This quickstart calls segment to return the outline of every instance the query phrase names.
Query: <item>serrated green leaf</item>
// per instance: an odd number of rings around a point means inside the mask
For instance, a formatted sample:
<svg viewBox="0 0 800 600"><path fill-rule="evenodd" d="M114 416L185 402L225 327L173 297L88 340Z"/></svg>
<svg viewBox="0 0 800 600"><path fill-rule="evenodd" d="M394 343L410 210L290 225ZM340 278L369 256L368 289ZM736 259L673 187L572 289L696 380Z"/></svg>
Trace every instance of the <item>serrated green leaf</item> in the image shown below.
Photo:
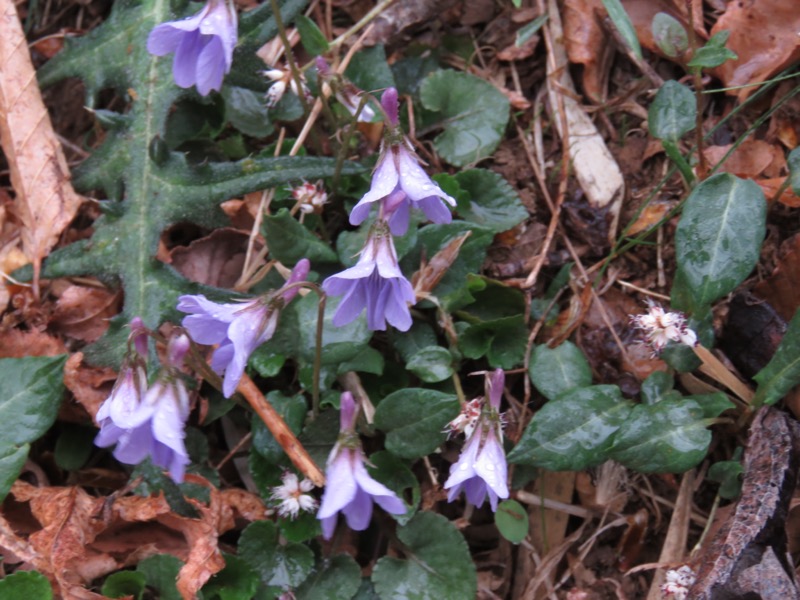
<svg viewBox="0 0 800 600"><path fill-rule="evenodd" d="M318 561L312 573L302 585L294 591L294 595L297 600L348 600L355 595L361 585L361 569L354 559L348 554L339 554L330 559Z"/></svg>
<svg viewBox="0 0 800 600"><path fill-rule="evenodd" d="M314 56L325 54L329 49L329 45L327 40L322 32L314 21L304 15L300 14L295 17L295 25L300 35L302 45L309 55Z"/></svg>
<svg viewBox="0 0 800 600"><path fill-rule="evenodd" d="M694 400L680 399L682 400L665 400L653 405L635 405L629 415L614 436L609 456L627 467L642 473L662 472L682 473L698 464L706 455L711 438L711 433L707 428L708 423L699 404Z"/></svg>
<svg viewBox="0 0 800 600"><path fill-rule="evenodd" d="M683 55L689 49L688 34L682 24L676 19L667 13L659 12L654 17L651 25L651 29L654 41L664 54L672 58L676 58Z"/></svg>
<svg viewBox="0 0 800 600"><path fill-rule="evenodd" d="M759 384L752 404L757 407L765 404L770 405L779 401L796 385L800 382L800 311L796 311L778 348L769 363L752 378Z"/></svg>
<svg viewBox="0 0 800 600"><path fill-rule="evenodd" d="M459 194L457 210L464 220L475 223L498 233L511 229L527 219L529 215L516 192L500 174L484 169L469 169L456 174L455 179L464 194Z"/></svg>
<svg viewBox="0 0 800 600"><path fill-rule="evenodd" d="M63 369L66 359L65 354L53 357L0 358L0 422L7 424L0 429L0 502L6 496L24 464L31 443L40 438L52 425L57 415L64 389L63 380Z"/></svg>
<svg viewBox="0 0 800 600"><path fill-rule="evenodd" d="M146 578L144 574L134 571L119 571L108 576L105 581L101 590L102 594L110 598L115 598L132 597L137 600L141 599L145 588Z"/></svg>
<svg viewBox="0 0 800 600"><path fill-rule="evenodd" d="M696 124L697 107L695 95L685 86L673 80L664 83L657 93L655 98L648 111L648 123L651 134L658 139L676 142L685 134L693 130Z"/></svg>
<svg viewBox="0 0 800 600"><path fill-rule="evenodd" d="M422 84L420 92L421 101L428 110L441 113L444 132L435 138L434 144L440 155L451 164L462 167L491 155L499 144L509 118L510 107L508 99L498 90L486 81L470 74L448 70L440 70L428 76Z"/></svg>
<svg viewBox="0 0 800 600"><path fill-rule="evenodd" d="M534 416L516 447L508 455L508 462L532 465L555 471L577 471L605 462L609 457L609 451L615 433L626 420L631 409L631 404L624 400L618 387L609 385L597 385L573 389L548 402Z"/></svg>
<svg viewBox="0 0 800 600"><path fill-rule="evenodd" d="M222 553L226 563L223 570L213 575L202 588L202 599L207 600L252 600L259 586L260 581L258 575L241 559L230 554Z"/></svg>
<svg viewBox="0 0 800 600"><path fill-rule="evenodd" d="M177 557L167 554L159 554L141 560L137 565L137 571L143 573L146 578L147 586L154 589L158 592L157 597L161 600L182 600L182 595L177 591L176 581L180 570L183 564Z"/></svg>
<svg viewBox="0 0 800 600"><path fill-rule="evenodd" d="M274 523L265 521L251 523L242 533L239 540L239 557L258 574L264 584L282 587L296 587L303 583L311 572L314 564L314 557L312 551L306 546L295 543L279 544L278 529Z"/></svg>
<svg viewBox="0 0 800 600"><path fill-rule="evenodd" d="M387 433L386 448L399 457L410 459L422 457L430 453L446 440L446 435L443 431L446 425L458 415L460 408L457 397L434 390L418 388L411 388L397 391L384 398L376 408L374 426Z"/></svg>
<svg viewBox="0 0 800 600"><path fill-rule="evenodd" d="M7 576L0 580L0 600L52 600L53 596L51 584L46 577L37 571L19 571Z"/></svg>
<svg viewBox="0 0 800 600"><path fill-rule="evenodd" d="M452 364L454 359L449 350L440 346L432 345L421 349L412 356L406 364L406 368L415 374L423 381L427 383L436 383L444 380L450 377L453 372Z"/></svg>
<svg viewBox="0 0 800 600"><path fill-rule="evenodd" d="M639 59L642 59L642 53L640 44L635 29L632 22L620 0L602 0L604 6L615 27L628 46Z"/></svg>
<svg viewBox="0 0 800 600"><path fill-rule="evenodd" d="M763 191L754 181L741 179L731 174L723 173L712 176L698 185L687 198L675 236L676 258L681 276L675 285L685 285L694 302L695 307L706 306L734 290L750 273L757 263L766 230L766 202Z"/></svg>
<svg viewBox="0 0 800 600"><path fill-rule="evenodd" d="M532 382L539 392L550 400L554 400L561 395L576 388L590 386L592 377L590 365L580 349L571 342L567 341L552 349L545 345L537 346L532 353L529 365L529 373Z"/></svg>
<svg viewBox="0 0 800 600"><path fill-rule="evenodd" d="M372 581L381 600L459 600L476 597L477 583L475 568L465 541L456 528L443 516L428 512L417 514L406 526L398 528L397 537L403 542L406 558L384 557L378 560L372 574Z"/></svg>
<svg viewBox="0 0 800 600"><path fill-rule="evenodd" d="M527 537L529 530L529 525L528 514L524 507L514 500L505 500L498 505L495 515L495 523L501 535L509 541L515 544L519 544Z"/></svg>

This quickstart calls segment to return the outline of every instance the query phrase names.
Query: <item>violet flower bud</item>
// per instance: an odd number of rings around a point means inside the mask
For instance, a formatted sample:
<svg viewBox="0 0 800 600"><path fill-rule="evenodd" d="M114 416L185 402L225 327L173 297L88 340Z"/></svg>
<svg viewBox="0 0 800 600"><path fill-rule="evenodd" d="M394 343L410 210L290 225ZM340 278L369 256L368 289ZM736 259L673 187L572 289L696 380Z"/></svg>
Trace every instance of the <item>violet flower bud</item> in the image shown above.
<svg viewBox="0 0 800 600"><path fill-rule="evenodd" d="M224 75L230 71L234 48L237 42L237 13L232 3L227 0L209 0L200 12L189 18L160 24L151 31L147 41L148 52L157 56L162 56L174 52L173 75L175 82L179 87L186 88L196 85L198 92L204 96L213 90L220 91Z"/></svg>

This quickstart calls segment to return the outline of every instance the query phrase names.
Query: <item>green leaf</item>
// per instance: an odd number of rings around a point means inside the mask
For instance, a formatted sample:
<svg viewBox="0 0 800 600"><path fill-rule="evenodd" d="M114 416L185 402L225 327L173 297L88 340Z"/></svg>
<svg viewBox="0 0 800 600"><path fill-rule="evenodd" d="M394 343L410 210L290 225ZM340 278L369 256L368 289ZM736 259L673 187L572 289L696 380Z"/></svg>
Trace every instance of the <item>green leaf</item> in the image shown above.
<svg viewBox="0 0 800 600"><path fill-rule="evenodd" d="M770 405L779 401L796 385L800 382L800 311L797 311L790 322L787 330L778 348L769 363L752 378L759 384L752 404L757 407L765 404Z"/></svg>
<svg viewBox="0 0 800 600"><path fill-rule="evenodd" d="M698 69L718 67L729 60L738 60L738 55L724 46L727 41L730 33L727 29L718 32L702 47L697 50L688 64L689 67Z"/></svg>
<svg viewBox="0 0 800 600"><path fill-rule="evenodd" d="M303 258L307 258L313 263L323 262L334 263L338 262L338 256L328 244L322 241L290 215L288 209L281 209L276 215L265 215L263 223L263 232L272 257L288 265L293 265Z"/></svg>
<svg viewBox="0 0 800 600"><path fill-rule="evenodd" d="M526 346L525 326L523 314L470 325L459 338L459 346L466 357L476 359L485 355L492 368L512 369L523 362Z"/></svg>
<svg viewBox="0 0 800 600"><path fill-rule="evenodd" d="M475 567L464 539L455 527L443 516L428 512L417 514L406 526L398 528L397 536L403 544L404 558L385 556L378 561L372 573L372 581L381 600L460 600L477 597L477 580Z"/></svg>
<svg viewBox="0 0 800 600"><path fill-rule="evenodd" d="M436 334L430 325L422 321L414 321L410 329L406 332L393 331L390 333L392 343L404 360L407 362L417 353L424 348L437 345L437 339Z"/></svg>
<svg viewBox="0 0 800 600"><path fill-rule="evenodd" d="M428 110L441 113L444 132L435 138L434 143L437 152L451 164L462 167L490 156L498 146L509 118L510 107L508 99L491 84L471 74L449 70L440 70L427 77L422 84L420 94L421 101Z"/></svg>
<svg viewBox="0 0 800 600"><path fill-rule="evenodd" d="M682 398L680 393L674 390L674 379L672 375L666 372L660 371L655 371L644 381L641 387L641 397L644 404L652 405L664 400L674 400Z"/></svg>
<svg viewBox="0 0 800 600"><path fill-rule="evenodd" d="M532 382L539 392L550 400L554 400L561 395L578 387L585 387L591 385L591 369L582 351L571 342L567 341L552 349L545 345L537 346L532 353L529 366L529 373Z"/></svg>
<svg viewBox="0 0 800 600"><path fill-rule="evenodd" d="M452 364L453 360L451 353L447 349L440 346L435 345L423 348L414 354L407 363L406 367L426 383L436 383L444 380L450 377L453 372Z"/></svg>
<svg viewBox="0 0 800 600"><path fill-rule="evenodd" d="M268 378L276 376L281 370L285 364L286 360L285 356L281 354L273 352L271 348L267 345L260 345L251 355L248 361L248 365L252 367L261 377Z"/></svg>
<svg viewBox="0 0 800 600"><path fill-rule="evenodd" d="M202 588L202 599L207 600L251 600L259 587L260 581L258 576L242 559L229 554L223 553L225 564L223 570L213 575Z"/></svg>
<svg viewBox="0 0 800 600"><path fill-rule="evenodd" d="M651 134L658 139L676 142L685 134L693 130L696 124L697 109L695 96L691 90L673 79L664 83L657 93L655 98L648 111L648 123Z"/></svg>
<svg viewBox="0 0 800 600"><path fill-rule="evenodd" d="M639 59L643 58L640 44L634 27L620 0L602 0L604 6L615 27L628 46Z"/></svg>
<svg viewBox="0 0 800 600"><path fill-rule="evenodd" d="M711 432L706 428L708 423L699 404L694 400L680 399L682 400L665 400L653 405L637 405L631 410L630 414L614 436L610 457L631 469L644 473L660 472L682 473L698 464L706 455L711 438Z"/></svg>
<svg viewBox="0 0 800 600"><path fill-rule="evenodd" d="M511 229L523 222L529 215L516 192L500 174L484 169L470 169L457 173L454 178L463 193L458 194L458 203L457 210L464 220L475 223L498 233Z"/></svg>
<svg viewBox="0 0 800 600"><path fill-rule="evenodd" d="M295 434L300 432L306 415L307 407L305 399L299 395L288 397L279 391L275 390L268 393L266 397L267 400ZM267 428L259 416L253 415L252 420L253 448L269 462L276 465L286 464L288 467L288 460L282 447Z"/></svg>
<svg viewBox="0 0 800 600"><path fill-rule="evenodd" d="M316 464L324 466L332 449L338 438L340 427L339 410L325 410L305 427L299 438L299 440L307 451Z"/></svg>
<svg viewBox="0 0 800 600"><path fill-rule="evenodd" d="M110 598L121 598L131 596L137 600L141 600L145 588L146 578L144 574L134 571L119 571L108 576L105 581L101 590L102 594Z"/></svg>
<svg viewBox="0 0 800 600"><path fill-rule="evenodd" d="M266 137L274 131L269 112L266 106L264 96L250 89L233 86L223 86L222 95L225 101L225 119L241 132L247 135L258 138Z"/></svg>
<svg viewBox="0 0 800 600"><path fill-rule="evenodd" d="M299 543L308 541L321 535L321 529L320 522L313 513L301 512L296 519L286 518L279 518L280 532L281 536L290 542L295 542Z"/></svg>
<svg viewBox="0 0 800 600"><path fill-rule="evenodd" d="M384 398L376 408L374 426L386 433L386 448L397 456L408 459L419 458L432 452L447 438L443 431L446 425L458 415L460 408L457 397L434 390L418 388L411 388L397 391Z"/></svg>
<svg viewBox="0 0 800 600"><path fill-rule="evenodd" d="M355 595L361 585L361 569L354 559L348 554L339 554L330 559L318 561L312 573L304 583L294 591L294 597L298 600L349 600Z"/></svg>
<svg viewBox="0 0 800 600"><path fill-rule="evenodd" d="M519 289L511 287L499 281L478 275L469 275L468 280L470 293L474 296L475 301L466 308L459 311L458 315L469 322L485 322L494 321L502 318L523 315L526 307L525 296Z"/></svg>
<svg viewBox="0 0 800 600"><path fill-rule="evenodd" d="M274 523L265 521L251 523L242 533L239 540L239 557L253 569L259 576L264 584L282 587L297 587L306 579L311 572L314 564L314 557L312 551L306 546L295 543L279 544L278 529Z"/></svg>
<svg viewBox="0 0 800 600"><path fill-rule="evenodd" d="M404 501L408 509L404 515L390 515L403 526L414 516L421 497L420 486L418 479L404 461L388 451L383 450L371 454L369 458L368 472L375 479L396 493L399 498ZM406 490L411 490L412 500L410 504L406 501Z"/></svg>
<svg viewBox="0 0 800 600"><path fill-rule="evenodd" d="M687 198L675 236L676 256L680 277L675 285L684 285L693 300L695 309L709 304L733 291L750 273L757 263L766 229L766 200L760 187L751 180L744 180L730 174L722 173L713 176L700 183Z"/></svg>
<svg viewBox="0 0 800 600"><path fill-rule="evenodd" d="M19 571L7 576L0 580L0 599L5 600L52 600L53 596L52 589L50 583L46 577L37 571Z"/></svg>
<svg viewBox="0 0 800 600"><path fill-rule="evenodd" d="M177 589L176 582L179 571L184 564L177 557L167 554L159 554L141 560L137 565L137 570L145 575L148 588L153 588L159 593L154 596L162 600L183 600Z"/></svg>
<svg viewBox="0 0 800 600"><path fill-rule="evenodd" d="M689 49L688 34L682 24L676 19L667 13L659 12L654 17L651 25L651 29L654 41L664 54L672 58L676 58L683 55Z"/></svg>
<svg viewBox="0 0 800 600"><path fill-rule="evenodd" d="M550 401L535 414L516 447L508 455L508 462L532 465L555 471L576 471L605 462L615 433L626 420L631 409L630 404L624 400L618 387L610 385L595 385L571 390Z"/></svg>
<svg viewBox="0 0 800 600"><path fill-rule="evenodd" d="M53 424L57 415L64 389L63 380L63 367L66 360L66 354L53 357L0 358L0 421L7 425L0 429L0 501L6 496L20 472L28 454L29 444L39 439Z"/></svg>
<svg viewBox="0 0 800 600"><path fill-rule="evenodd" d="M93 440L97 433L97 429L65 423L55 445L54 454L56 464L61 468L67 470L78 470L86 463L94 447Z"/></svg>
<svg viewBox="0 0 800 600"><path fill-rule="evenodd" d="M548 18L548 14L543 14L523 26L516 32L515 43L515 47L521 47L534 35L539 31L546 22ZM519 2L522 0L515 0L515 6Z"/></svg>
<svg viewBox="0 0 800 600"><path fill-rule="evenodd" d="M299 33L304 48L309 55L314 56L325 54L329 49L329 45L327 40L322 32L313 20L301 14L295 17L295 24Z"/></svg>
<svg viewBox="0 0 800 600"><path fill-rule="evenodd" d="M744 470L740 460L736 456L741 454L741 448L737 448L737 452L734 455L734 460L716 462L709 468L707 476L710 480L720 483L719 494L724 499L732 500L738 497L741 493L742 481Z"/></svg>
<svg viewBox="0 0 800 600"><path fill-rule="evenodd" d="M788 165L790 174L789 173L791 187L795 195L800 196L800 146L791 151L787 158Z"/></svg>
<svg viewBox="0 0 800 600"><path fill-rule="evenodd" d="M495 523L501 535L509 541L515 544L519 544L527 537L529 530L529 525L528 514L524 507L514 500L505 500L499 504L495 516Z"/></svg>
<svg viewBox="0 0 800 600"><path fill-rule="evenodd" d="M357 355L346 361L341 362L337 369L337 374L343 374L349 371L354 371L378 375L382 375L385 365L385 361L382 353L375 349L366 345Z"/></svg>
<svg viewBox="0 0 800 600"><path fill-rule="evenodd" d="M363 48L353 56L345 72L345 76L358 88L367 92L373 92L390 87L396 87L393 74L387 62L384 45L378 44L368 48Z"/></svg>

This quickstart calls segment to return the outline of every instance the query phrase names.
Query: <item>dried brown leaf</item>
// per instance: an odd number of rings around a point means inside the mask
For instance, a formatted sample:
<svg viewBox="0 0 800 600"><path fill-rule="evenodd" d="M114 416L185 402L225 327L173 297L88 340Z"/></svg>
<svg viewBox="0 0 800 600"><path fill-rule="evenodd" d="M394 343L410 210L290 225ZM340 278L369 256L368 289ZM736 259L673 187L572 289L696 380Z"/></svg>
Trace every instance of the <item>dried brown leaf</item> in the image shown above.
<svg viewBox="0 0 800 600"><path fill-rule="evenodd" d="M56 304L51 324L56 330L73 338L86 342L94 342L105 333L109 325L109 319L119 312L121 296L119 292L112 292L102 288L70 285L61 292Z"/></svg>
<svg viewBox="0 0 800 600"><path fill-rule="evenodd" d="M36 330L24 331L17 329L11 329L0 333L0 358L18 358L30 356L53 356L65 353L66 349L62 341L57 338Z"/></svg>
<svg viewBox="0 0 800 600"><path fill-rule="evenodd" d="M12 185L16 194L16 210L23 224L21 234L24 250L34 266L34 295L38 298L38 282L42 259L47 255L61 233L74 217L81 200L72 187L68 167L41 96L25 37L12 0L0 0L0 74L0 141L9 166Z"/></svg>
<svg viewBox="0 0 800 600"><path fill-rule="evenodd" d="M64 369L64 383L73 395L77 401L90 416L94 417L100 406L110 394L113 383L118 376L112 369L91 367L83 363L83 353L78 352L73 354L67 359Z"/></svg>
<svg viewBox="0 0 800 600"><path fill-rule="evenodd" d="M194 241L188 246L179 246L171 251L169 261L175 268L189 280L204 284L227 288L233 287L240 276L244 262L248 240L248 234L231 228L215 229L209 236Z"/></svg>
<svg viewBox="0 0 800 600"><path fill-rule="evenodd" d="M758 297L768 302L787 323L794 315L796 311L800 306L800 297L798 297L798 289L800 289L800 234L795 234L781 245L777 264L771 276L763 280L756 285L753 291Z"/></svg>

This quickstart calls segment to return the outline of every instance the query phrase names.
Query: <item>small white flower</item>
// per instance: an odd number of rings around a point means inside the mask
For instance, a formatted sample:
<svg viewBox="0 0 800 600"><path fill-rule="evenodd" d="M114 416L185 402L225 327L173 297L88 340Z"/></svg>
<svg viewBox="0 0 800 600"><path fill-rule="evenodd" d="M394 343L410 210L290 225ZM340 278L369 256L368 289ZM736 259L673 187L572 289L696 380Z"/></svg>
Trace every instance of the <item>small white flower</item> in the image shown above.
<svg viewBox="0 0 800 600"><path fill-rule="evenodd" d="M293 198L299 203L300 211L306 214L321 212L322 206L328 202L328 197L320 180L315 184L306 182L295 188L290 189Z"/></svg>
<svg viewBox="0 0 800 600"><path fill-rule="evenodd" d="M266 97L266 102L267 108L273 108L281 99L288 87L298 97L302 94L308 102L312 99L310 92L306 86L302 76L300 78L301 83L299 87L296 80L293 76L290 70L270 69L261 72L265 77L274 82L267 92Z"/></svg>
<svg viewBox="0 0 800 600"><path fill-rule="evenodd" d="M463 406L460 414L447 425L445 430L448 434L452 435L464 433L465 437L469 438L474 430L477 422L481 414L483 402L483 398L479 397L468 402Z"/></svg>
<svg viewBox="0 0 800 600"><path fill-rule="evenodd" d="M648 311L641 315L631 316L631 321L634 326L643 331L646 341L650 346L654 355L658 355L671 340L692 347L697 344L696 333L687 326L685 316L678 312L667 312L661 306L648 301Z"/></svg>
<svg viewBox="0 0 800 600"><path fill-rule="evenodd" d="M668 570L665 575L665 582L661 587L663 598L668 598L676 600L687 600L690 588L695 584L696 576L692 569L689 566L685 565L675 570Z"/></svg>
<svg viewBox="0 0 800 600"><path fill-rule="evenodd" d="M277 509L279 516L296 519L300 511L312 512L315 511L318 505L317 500L308 494L314 487L313 483L307 479L300 481L295 473L285 472L282 478L282 485L275 487L271 494L271 500L279 502Z"/></svg>

